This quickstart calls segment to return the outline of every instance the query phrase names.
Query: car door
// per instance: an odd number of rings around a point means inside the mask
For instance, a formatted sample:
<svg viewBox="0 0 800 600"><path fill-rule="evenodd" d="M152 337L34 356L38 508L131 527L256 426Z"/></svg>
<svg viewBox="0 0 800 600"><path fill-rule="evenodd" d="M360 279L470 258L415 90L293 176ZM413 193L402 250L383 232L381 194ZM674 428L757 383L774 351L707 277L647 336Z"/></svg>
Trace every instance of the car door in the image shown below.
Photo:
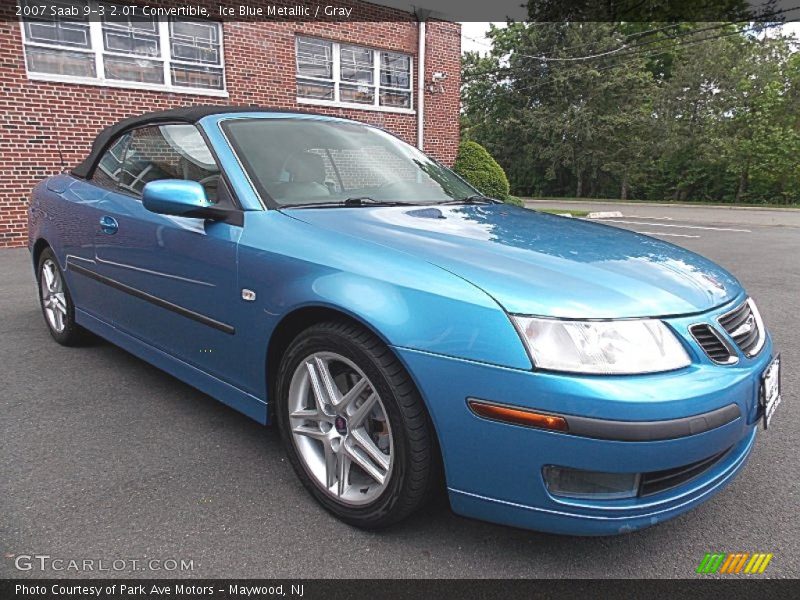
<svg viewBox="0 0 800 600"><path fill-rule="evenodd" d="M109 299L113 299L111 319L116 327L154 347L235 385L242 383L237 381L235 305L240 296L237 285L236 255L241 226L231 223L156 214L146 209L141 202L143 187L150 181L161 179L190 179L204 184L209 201L231 206L233 201L214 158L204 139L193 124L165 124L134 129L126 150L117 189L103 198L95 239L95 258L97 272L107 284Z"/></svg>
<svg viewBox="0 0 800 600"><path fill-rule="evenodd" d="M107 196L116 190L126 147L130 139L130 134L124 134L112 143L102 156L90 179L86 180L73 178L72 183L61 195L69 201L68 209L61 214L54 215L62 225L62 246L68 268L65 272L73 299L77 308L103 320L109 320L114 304L109 301L106 287L96 279L85 275L96 272L94 240Z"/></svg>

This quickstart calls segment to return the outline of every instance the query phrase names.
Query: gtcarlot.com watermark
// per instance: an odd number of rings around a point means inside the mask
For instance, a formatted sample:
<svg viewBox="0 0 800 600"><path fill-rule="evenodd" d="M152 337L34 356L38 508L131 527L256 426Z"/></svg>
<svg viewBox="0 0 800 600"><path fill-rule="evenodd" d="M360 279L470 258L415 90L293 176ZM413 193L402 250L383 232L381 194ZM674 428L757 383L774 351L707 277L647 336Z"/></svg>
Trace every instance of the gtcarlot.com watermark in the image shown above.
<svg viewBox="0 0 800 600"><path fill-rule="evenodd" d="M21 554L12 556L14 567L20 571L47 572L114 572L118 573L123 572L147 571L160 572L194 572L195 564L193 559L159 558L119 558L115 559L97 558L72 558L56 557L44 554Z"/></svg>

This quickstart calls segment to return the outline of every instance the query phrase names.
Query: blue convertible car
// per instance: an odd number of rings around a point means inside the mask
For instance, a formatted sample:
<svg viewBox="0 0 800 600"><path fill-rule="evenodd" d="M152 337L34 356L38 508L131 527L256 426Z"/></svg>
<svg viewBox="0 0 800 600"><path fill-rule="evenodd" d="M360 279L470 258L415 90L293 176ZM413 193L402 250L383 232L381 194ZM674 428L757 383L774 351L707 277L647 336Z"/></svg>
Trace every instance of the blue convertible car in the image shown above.
<svg viewBox="0 0 800 600"><path fill-rule="evenodd" d="M260 422L277 424L293 467L311 494L331 513L358 527L381 527L407 517L444 485L456 513L500 523L568 534L612 534L635 530L669 519L711 498L743 468L761 422L766 427L780 399L780 364L755 304L733 276L704 258L662 241L598 224L511 207L485 197L451 171L382 130L343 119L252 108L195 107L131 117L101 132L83 164L38 184L31 195L29 236L45 322L57 343L74 346L91 331Z"/></svg>

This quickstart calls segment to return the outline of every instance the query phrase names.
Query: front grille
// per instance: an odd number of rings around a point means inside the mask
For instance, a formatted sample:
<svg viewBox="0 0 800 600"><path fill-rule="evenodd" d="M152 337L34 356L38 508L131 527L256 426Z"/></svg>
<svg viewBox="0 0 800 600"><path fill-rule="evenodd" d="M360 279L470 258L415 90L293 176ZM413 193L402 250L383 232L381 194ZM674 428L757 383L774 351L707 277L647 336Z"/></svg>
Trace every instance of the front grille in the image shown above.
<svg viewBox="0 0 800 600"><path fill-rule="evenodd" d="M713 361L720 364L730 364L737 361L735 354L729 345L713 327L707 324L698 324L690 327L690 332L706 354Z"/></svg>
<svg viewBox="0 0 800 600"><path fill-rule="evenodd" d="M719 324L723 327L736 343L739 348L748 356L753 356L759 351L763 342L763 334L760 321L749 300L732 311L722 316L718 320Z"/></svg>
<svg viewBox="0 0 800 600"><path fill-rule="evenodd" d="M689 481L700 475L715 465L731 450L729 449L705 459L680 467L665 470L646 473L642 473L639 490L639 496L648 496L672 489Z"/></svg>

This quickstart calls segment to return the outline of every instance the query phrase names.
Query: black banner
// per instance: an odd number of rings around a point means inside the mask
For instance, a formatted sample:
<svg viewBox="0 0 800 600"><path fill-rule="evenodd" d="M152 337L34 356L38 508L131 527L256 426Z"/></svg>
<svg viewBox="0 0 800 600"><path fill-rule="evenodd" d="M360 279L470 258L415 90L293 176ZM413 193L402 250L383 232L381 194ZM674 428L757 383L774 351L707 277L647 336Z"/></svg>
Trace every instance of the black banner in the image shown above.
<svg viewBox="0 0 800 600"><path fill-rule="evenodd" d="M724 600L778 598L797 596L798 582L790 580L737 579L655 580L470 580L466 579L414 580L182 580L159 579L153 580L48 579L30 580L0 580L0 597L4 600L84 600L88 599L193 600L208 598L228 600L283 598L314 600L368 599L373 600L410 599L460 600L479 599L483 600L524 598L529 599L550 599L611 598L618 600L649 598L719 598Z"/></svg>
<svg viewBox="0 0 800 600"><path fill-rule="evenodd" d="M710 21L767 22L800 20L800 0L491 0L373 0L369 2L358 0L0 0L0 19L49 19L122 21L151 19L155 17L171 17L179 19L211 19L227 21L319 21L338 22L427 20L434 19L467 22L500 21L507 20L549 22L563 21L690 22Z"/></svg>

